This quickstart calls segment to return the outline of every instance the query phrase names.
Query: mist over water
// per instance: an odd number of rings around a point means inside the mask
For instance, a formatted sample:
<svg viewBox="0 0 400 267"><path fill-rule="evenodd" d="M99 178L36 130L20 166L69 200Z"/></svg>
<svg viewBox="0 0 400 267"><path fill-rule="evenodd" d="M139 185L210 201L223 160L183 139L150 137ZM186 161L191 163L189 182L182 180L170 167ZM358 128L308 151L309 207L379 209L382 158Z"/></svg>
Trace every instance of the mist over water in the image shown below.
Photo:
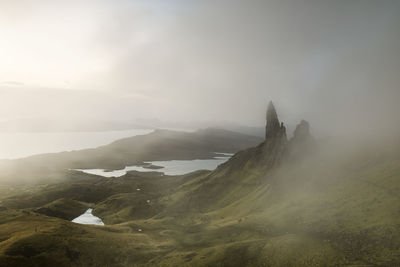
<svg viewBox="0 0 400 267"><path fill-rule="evenodd" d="M142 135L154 131L149 129L136 129L134 130L113 131L97 132L35 132L13 133L8 133L0 132L0 159L13 159L25 157L37 154L47 153L51 153L92 148L108 144L119 139L137 135Z"/></svg>

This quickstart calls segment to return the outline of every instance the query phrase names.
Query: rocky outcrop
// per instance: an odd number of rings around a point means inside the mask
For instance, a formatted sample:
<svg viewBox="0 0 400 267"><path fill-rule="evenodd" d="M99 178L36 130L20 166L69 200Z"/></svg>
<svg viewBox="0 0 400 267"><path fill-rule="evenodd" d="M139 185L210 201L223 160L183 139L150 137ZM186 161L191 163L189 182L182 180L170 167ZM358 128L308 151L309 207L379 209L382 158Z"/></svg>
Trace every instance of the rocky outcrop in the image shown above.
<svg viewBox="0 0 400 267"><path fill-rule="evenodd" d="M266 117L266 135L265 141L263 147L264 160L264 164L268 167L273 167L279 164L284 154L286 149L287 143L286 129L283 123L279 122L278 116L272 101L270 101L268 107Z"/></svg>
<svg viewBox="0 0 400 267"><path fill-rule="evenodd" d="M295 132L294 130L294 135L290 140L288 143L287 152L287 157L292 160L300 158L305 155L310 153L315 147L315 141L313 137L311 136L310 131L310 126L308 122L304 120L302 120L296 127Z"/></svg>
<svg viewBox="0 0 400 267"><path fill-rule="evenodd" d="M314 147L315 142L310 133L310 127L308 121L302 120L297 126L294 132L294 135L288 142L286 132L286 128L283 123L279 121L277 113L272 101L268 105L266 117L266 126L265 141L263 144L263 152L264 156L263 163L265 166L270 168L279 165L283 159L292 159L297 158L300 154L308 152Z"/></svg>
<svg viewBox="0 0 400 267"><path fill-rule="evenodd" d="M266 139L275 137L281 130L281 125L278 118L275 108L271 100L268 105L266 116L266 131L265 135Z"/></svg>
<svg viewBox="0 0 400 267"><path fill-rule="evenodd" d="M291 142L302 143L307 142L311 139L312 139L310 132L310 126L308 122L304 120L302 120L296 127L293 138L292 137Z"/></svg>

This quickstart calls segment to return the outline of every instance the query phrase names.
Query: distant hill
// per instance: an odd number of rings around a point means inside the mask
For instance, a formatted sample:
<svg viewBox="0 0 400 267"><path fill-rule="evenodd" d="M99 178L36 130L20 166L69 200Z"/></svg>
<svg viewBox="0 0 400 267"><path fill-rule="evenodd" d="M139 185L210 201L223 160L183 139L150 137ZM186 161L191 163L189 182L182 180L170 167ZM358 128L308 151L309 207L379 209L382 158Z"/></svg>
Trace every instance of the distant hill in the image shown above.
<svg viewBox="0 0 400 267"><path fill-rule="evenodd" d="M0 170L0 180L14 180L29 181L30 178L35 179L42 177L51 176L54 170L95 168L110 169L120 169L130 165L140 164L145 161L166 160L201 159L213 158L216 152L234 153L238 151L255 145L261 142L262 138L221 129L215 128L209 128L191 132L184 132L160 129L146 135L135 136L118 140L110 144L96 148L67 152L43 154L15 160L3 161Z"/></svg>
<svg viewBox="0 0 400 267"><path fill-rule="evenodd" d="M169 129L182 129L189 130L209 128L215 128L224 129L245 134L263 137L264 133L264 127L259 127L242 125L235 123L223 121L201 121L179 122L164 121L156 119L133 119L128 121L106 120L101 120L85 119L81 120L53 119L38 118L34 119L17 119L5 121L0 121L0 132L7 132L9 133L18 132L85 132L112 131L138 129L158 129L162 128Z"/></svg>

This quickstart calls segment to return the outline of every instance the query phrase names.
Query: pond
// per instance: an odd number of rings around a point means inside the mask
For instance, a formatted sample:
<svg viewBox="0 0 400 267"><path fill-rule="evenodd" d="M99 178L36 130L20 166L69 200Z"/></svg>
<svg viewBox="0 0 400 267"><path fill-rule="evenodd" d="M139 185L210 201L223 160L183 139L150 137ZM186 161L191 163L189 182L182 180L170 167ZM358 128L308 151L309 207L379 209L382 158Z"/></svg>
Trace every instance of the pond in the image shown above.
<svg viewBox="0 0 400 267"><path fill-rule="evenodd" d="M80 224L97 225L105 226L102 220L98 217L94 216L92 213L93 209L91 208L89 208L86 212L76 218L72 220L72 222Z"/></svg>
<svg viewBox="0 0 400 267"><path fill-rule="evenodd" d="M215 152L217 156L211 159L180 160L158 161L152 161L146 162L145 161L146 165L140 165L128 166L123 169L117 170L93 169L76 169L79 171L90 174L93 174L105 177L120 177L124 175L129 171L133 171L148 172L156 171L164 173L166 175L181 175L192 172L198 170L213 170L219 165L227 161L233 154L229 153L225 153Z"/></svg>

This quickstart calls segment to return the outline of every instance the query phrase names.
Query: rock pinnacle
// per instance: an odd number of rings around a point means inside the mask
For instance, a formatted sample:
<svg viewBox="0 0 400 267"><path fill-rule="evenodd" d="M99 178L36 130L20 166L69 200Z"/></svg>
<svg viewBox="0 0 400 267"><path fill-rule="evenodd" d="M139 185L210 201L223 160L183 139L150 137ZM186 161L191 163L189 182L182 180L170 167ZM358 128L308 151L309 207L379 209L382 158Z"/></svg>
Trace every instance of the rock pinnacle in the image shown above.
<svg viewBox="0 0 400 267"><path fill-rule="evenodd" d="M276 134L280 132L281 127L275 108L271 100L268 105L266 116L266 132L265 134L266 138L276 136Z"/></svg>

